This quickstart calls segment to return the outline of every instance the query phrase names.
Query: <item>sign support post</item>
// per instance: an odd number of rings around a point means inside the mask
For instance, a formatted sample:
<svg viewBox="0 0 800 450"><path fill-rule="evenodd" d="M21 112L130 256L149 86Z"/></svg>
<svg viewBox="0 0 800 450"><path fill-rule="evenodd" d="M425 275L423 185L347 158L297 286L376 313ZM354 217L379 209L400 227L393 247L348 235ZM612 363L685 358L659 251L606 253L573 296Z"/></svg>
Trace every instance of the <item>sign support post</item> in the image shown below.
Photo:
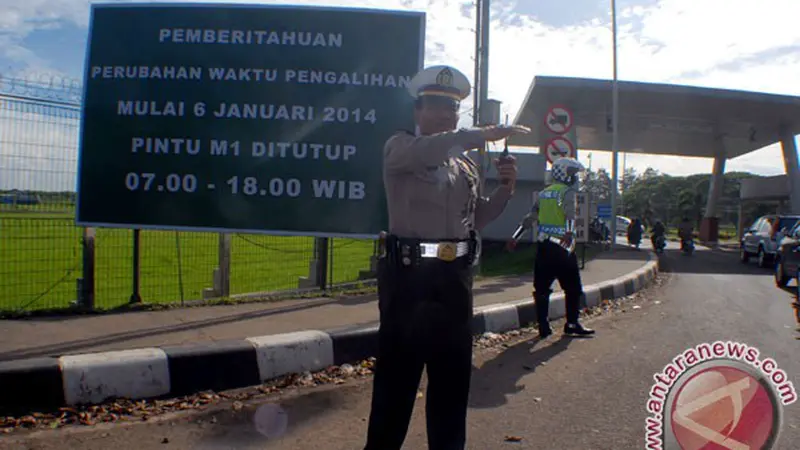
<svg viewBox="0 0 800 450"><path fill-rule="evenodd" d="M589 195L585 192L580 192L576 194L575 211L575 232L574 234L576 243L581 244L582 258L581 268L585 268L585 249L586 245L589 240L589 216L590 212Z"/></svg>

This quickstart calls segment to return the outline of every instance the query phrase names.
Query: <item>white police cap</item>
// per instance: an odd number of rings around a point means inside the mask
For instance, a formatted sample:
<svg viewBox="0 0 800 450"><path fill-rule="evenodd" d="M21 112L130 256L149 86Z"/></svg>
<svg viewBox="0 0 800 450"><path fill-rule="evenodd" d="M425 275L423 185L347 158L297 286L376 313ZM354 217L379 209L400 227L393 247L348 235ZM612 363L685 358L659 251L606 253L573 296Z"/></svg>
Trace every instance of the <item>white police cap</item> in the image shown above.
<svg viewBox="0 0 800 450"><path fill-rule="evenodd" d="M449 66L440 65L426 68L415 75L409 83L408 90L412 97L417 98L424 96L435 96L446 97L458 102L464 99L470 95L471 87L470 83L467 77L457 69Z"/></svg>

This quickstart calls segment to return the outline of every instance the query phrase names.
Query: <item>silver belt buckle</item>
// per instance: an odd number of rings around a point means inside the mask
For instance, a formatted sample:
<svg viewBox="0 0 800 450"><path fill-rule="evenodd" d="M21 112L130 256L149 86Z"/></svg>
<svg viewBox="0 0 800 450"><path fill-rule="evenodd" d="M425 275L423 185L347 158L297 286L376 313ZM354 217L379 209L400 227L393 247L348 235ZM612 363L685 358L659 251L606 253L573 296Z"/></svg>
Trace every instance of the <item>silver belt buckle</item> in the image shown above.
<svg viewBox="0 0 800 450"><path fill-rule="evenodd" d="M443 241L436 243L420 243L420 255L424 258L433 258L447 262L451 262L462 256L468 254L468 242L448 241Z"/></svg>

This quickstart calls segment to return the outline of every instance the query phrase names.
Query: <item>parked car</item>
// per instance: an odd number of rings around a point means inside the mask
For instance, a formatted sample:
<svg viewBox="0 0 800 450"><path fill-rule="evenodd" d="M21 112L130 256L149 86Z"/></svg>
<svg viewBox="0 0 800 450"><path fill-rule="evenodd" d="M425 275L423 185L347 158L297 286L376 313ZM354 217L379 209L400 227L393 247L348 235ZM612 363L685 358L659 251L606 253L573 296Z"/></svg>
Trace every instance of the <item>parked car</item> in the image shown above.
<svg viewBox="0 0 800 450"><path fill-rule="evenodd" d="M776 285L781 288L786 287L793 278L797 278L798 270L800 267L800 222L799 222L781 239L778 252L776 256L775 273L774 271Z"/></svg>
<svg viewBox="0 0 800 450"><path fill-rule="evenodd" d="M616 235L626 237L627 235L627 230L632 221L629 217L621 216L617 215L617 224Z"/></svg>
<svg viewBox="0 0 800 450"><path fill-rule="evenodd" d="M758 261L759 266L765 268L775 261L778 253L778 243L784 235L788 234L800 220L800 216L796 215L767 215L757 219L745 232L742 237L740 243L740 261L746 264L751 256L756 256Z"/></svg>

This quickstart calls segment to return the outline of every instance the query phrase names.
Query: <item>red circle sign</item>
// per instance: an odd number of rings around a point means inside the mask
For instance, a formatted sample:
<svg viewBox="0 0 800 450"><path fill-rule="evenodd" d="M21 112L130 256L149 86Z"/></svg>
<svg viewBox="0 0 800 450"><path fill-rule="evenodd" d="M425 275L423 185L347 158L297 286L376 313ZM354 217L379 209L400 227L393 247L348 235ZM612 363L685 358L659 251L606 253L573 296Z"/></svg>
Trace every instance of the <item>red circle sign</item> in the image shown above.
<svg viewBox="0 0 800 450"><path fill-rule="evenodd" d="M568 108L558 105L550 107L545 115L544 122L545 127L551 132L557 134L565 134L571 130L573 126L573 117L572 113Z"/></svg>
<svg viewBox="0 0 800 450"><path fill-rule="evenodd" d="M573 143L565 137L558 136L547 141L544 152L548 161L552 164L556 160L563 157L575 157L575 147Z"/></svg>
<svg viewBox="0 0 800 450"><path fill-rule="evenodd" d="M776 423L772 398L767 388L749 373L733 367L718 366L701 371L685 381L674 398L670 420L672 431L681 449L696 450L710 448L770 448L765 446L775 432Z"/></svg>

